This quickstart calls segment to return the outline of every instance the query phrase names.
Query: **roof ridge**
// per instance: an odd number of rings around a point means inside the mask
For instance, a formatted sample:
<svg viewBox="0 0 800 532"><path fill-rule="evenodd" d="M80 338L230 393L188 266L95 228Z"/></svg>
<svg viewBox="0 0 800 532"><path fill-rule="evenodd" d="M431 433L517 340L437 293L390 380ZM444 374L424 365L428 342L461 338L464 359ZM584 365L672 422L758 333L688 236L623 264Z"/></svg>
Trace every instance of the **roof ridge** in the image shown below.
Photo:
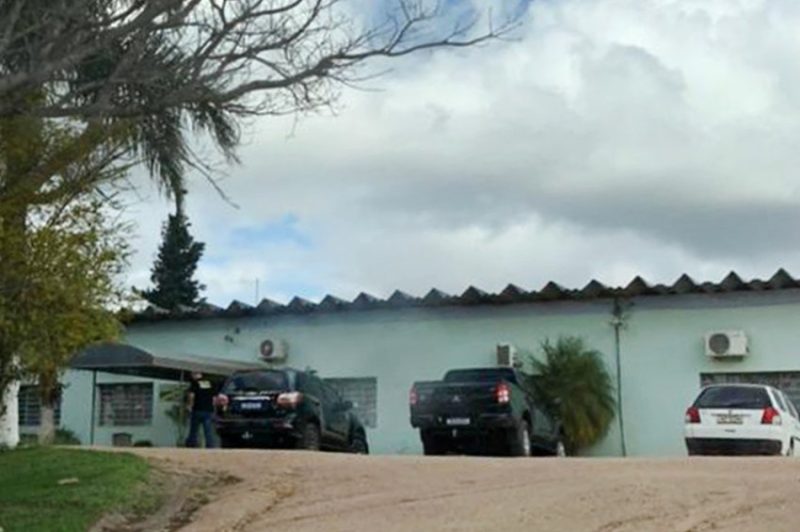
<svg viewBox="0 0 800 532"><path fill-rule="evenodd" d="M454 306L494 304L529 303L558 301L645 297L671 297L689 294L714 294L738 292L759 292L796 289L800 289L800 280L793 277L781 267L768 280L754 279L746 282L733 270L717 283L707 281L698 283L685 272L670 285L648 283L641 275L637 275L624 286L607 285L593 278L582 289L570 289L550 280L538 291L528 291L514 284L509 284L498 293L490 293L470 284L460 295L452 295L434 287L421 298L396 289L386 300L362 291L351 301L328 294L318 303L296 295L287 305L265 298L255 306L234 298L225 308L208 303L204 303L195 307L180 307L171 312L151 305L133 314L134 320L152 321L176 318L231 317L277 314L305 314L316 311L362 309Z"/></svg>

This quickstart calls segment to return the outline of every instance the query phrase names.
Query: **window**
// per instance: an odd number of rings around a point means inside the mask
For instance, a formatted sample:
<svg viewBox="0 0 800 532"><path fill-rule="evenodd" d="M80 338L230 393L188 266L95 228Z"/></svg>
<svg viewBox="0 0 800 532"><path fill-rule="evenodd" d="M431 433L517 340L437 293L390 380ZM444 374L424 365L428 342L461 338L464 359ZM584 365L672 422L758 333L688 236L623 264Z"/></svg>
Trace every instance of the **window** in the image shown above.
<svg viewBox="0 0 800 532"><path fill-rule="evenodd" d="M695 407L704 409L713 408L723 408L730 409L734 408L745 409L762 409L772 406L769 397L765 388L757 387L750 387L730 385L714 386L707 389L699 396L694 405Z"/></svg>
<svg viewBox="0 0 800 532"><path fill-rule="evenodd" d="M375 428L377 425L377 379L373 377L365 378L339 378L325 379L325 382L335 389L344 400L353 402L353 410L366 427Z"/></svg>
<svg viewBox="0 0 800 532"><path fill-rule="evenodd" d="M104 384L98 385L99 391L99 426L129 426L148 425L152 422L153 383L124 383L122 384Z"/></svg>
<svg viewBox="0 0 800 532"><path fill-rule="evenodd" d="M39 426L41 422L41 405L38 386L32 385L24 385L20 387L18 395L18 404L19 426ZM61 414L61 401L59 400L55 406L54 419L55 426L59 426Z"/></svg>
<svg viewBox="0 0 800 532"><path fill-rule="evenodd" d="M317 399L322 400L322 388L321 383L319 379L309 374L302 374L302 384L300 387L301 391Z"/></svg>
<svg viewBox="0 0 800 532"><path fill-rule="evenodd" d="M475 369L451 370L446 373L444 377L444 382L453 383L466 383L470 382L491 383L497 382L503 380L513 383L517 383L516 374L514 370L510 368L498 368L484 369Z"/></svg>
<svg viewBox="0 0 800 532"><path fill-rule="evenodd" d="M786 400L787 405L789 409L790 414L796 419L800 419L798 416L798 413L792 401L788 397L784 396Z"/></svg>
<svg viewBox="0 0 800 532"><path fill-rule="evenodd" d="M284 391L290 389L289 376L286 372L278 371L253 371L235 375L228 380L223 389L223 393L237 393L277 391Z"/></svg>

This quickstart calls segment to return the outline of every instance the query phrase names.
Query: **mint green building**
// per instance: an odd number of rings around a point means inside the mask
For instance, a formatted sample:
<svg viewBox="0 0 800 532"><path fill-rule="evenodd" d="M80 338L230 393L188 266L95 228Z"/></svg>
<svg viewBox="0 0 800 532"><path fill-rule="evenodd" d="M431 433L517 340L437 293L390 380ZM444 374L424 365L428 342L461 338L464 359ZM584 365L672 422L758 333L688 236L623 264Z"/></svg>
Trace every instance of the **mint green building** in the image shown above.
<svg viewBox="0 0 800 532"><path fill-rule="evenodd" d="M154 354L176 354L183 358L206 357L259 365L261 343L271 339L282 364L297 368L313 368L355 403L366 423L373 453L421 453L418 435L409 425L407 397L412 381L440 378L447 369L498 364L498 344L535 352L542 341L564 335L577 335L603 354L610 374L616 381L619 360L625 449L631 456L672 456L685 454L682 437L683 413L702 383L722 380L770 382L800 402L800 283L781 269L770 280L743 282L734 272L718 283L696 283L684 275L670 286L650 285L638 277L625 287L612 288L593 281L581 290L569 290L552 283L532 293L511 285L499 294L488 294L472 287L458 297L433 290L421 299L396 291L387 301L363 294L350 303L330 296L315 304L297 297L286 306L265 300L255 308L236 301L225 309L210 306L172 316L152 307L136 317L127 330L125 342ZM166 398L176 383L131 376L70 370L66 375L59 424L77 434L83 443L122 444L145 440L159 446L176 445L180 429L167 413L177 403ZM22 432L35 430L38 415L34 389L24 387L19 396ZM592 455L617 456L623 453L623 434L616 422L604 440L586 453Z"/></svg>

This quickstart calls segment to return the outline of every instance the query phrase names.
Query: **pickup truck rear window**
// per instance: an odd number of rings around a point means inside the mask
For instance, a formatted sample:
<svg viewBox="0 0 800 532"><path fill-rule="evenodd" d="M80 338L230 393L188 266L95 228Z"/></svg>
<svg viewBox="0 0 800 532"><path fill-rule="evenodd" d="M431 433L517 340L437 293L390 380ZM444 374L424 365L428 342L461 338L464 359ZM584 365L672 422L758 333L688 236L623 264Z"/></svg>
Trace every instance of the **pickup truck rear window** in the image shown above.
<svg viewBox="0 0 800 532"><path fill-rule="evenodd" d="M290 389L289 379L286 372L276 371L256 371L235 375L228 380L221 392L226 393L268 392L272 391L286 391Z"/></svg>
<svg viewBox="0 0 800 532"><path fill-rule="evenodd" d="M703 391L696 401L694 406L698 408L709 409L720 408L761 409L769 407L771 403L765 388L736 386L713 386Z"/></svg>
<svg viewBox="0 0 800 532"><path fill-rule="evenodd" d="M503 380L516 384L516 377L513 370L504 368L490 368L488 369L475 369L453 370L446 373L443 382L450 383L483 382L494 383Z"/></svg>

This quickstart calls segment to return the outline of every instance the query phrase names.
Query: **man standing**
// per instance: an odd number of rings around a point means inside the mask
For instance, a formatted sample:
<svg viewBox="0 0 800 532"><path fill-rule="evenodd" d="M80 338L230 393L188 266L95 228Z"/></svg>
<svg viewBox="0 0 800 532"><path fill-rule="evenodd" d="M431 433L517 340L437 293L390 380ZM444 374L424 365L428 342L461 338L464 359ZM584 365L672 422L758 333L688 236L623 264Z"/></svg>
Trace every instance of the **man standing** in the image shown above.
<svg viewBox="0 0 800 532"><path fill-rule="evenodd" d="M197 447L199 426L203 426L205 446L208 448L215 447L215 443L212 426L212 418L214 409L213 402L214 392L212 384L208 379L204 379L202 373L198 372L193 372L187 400L187 407L190 412L190 424L189 433L186 442L186 447Z"/></svg>

